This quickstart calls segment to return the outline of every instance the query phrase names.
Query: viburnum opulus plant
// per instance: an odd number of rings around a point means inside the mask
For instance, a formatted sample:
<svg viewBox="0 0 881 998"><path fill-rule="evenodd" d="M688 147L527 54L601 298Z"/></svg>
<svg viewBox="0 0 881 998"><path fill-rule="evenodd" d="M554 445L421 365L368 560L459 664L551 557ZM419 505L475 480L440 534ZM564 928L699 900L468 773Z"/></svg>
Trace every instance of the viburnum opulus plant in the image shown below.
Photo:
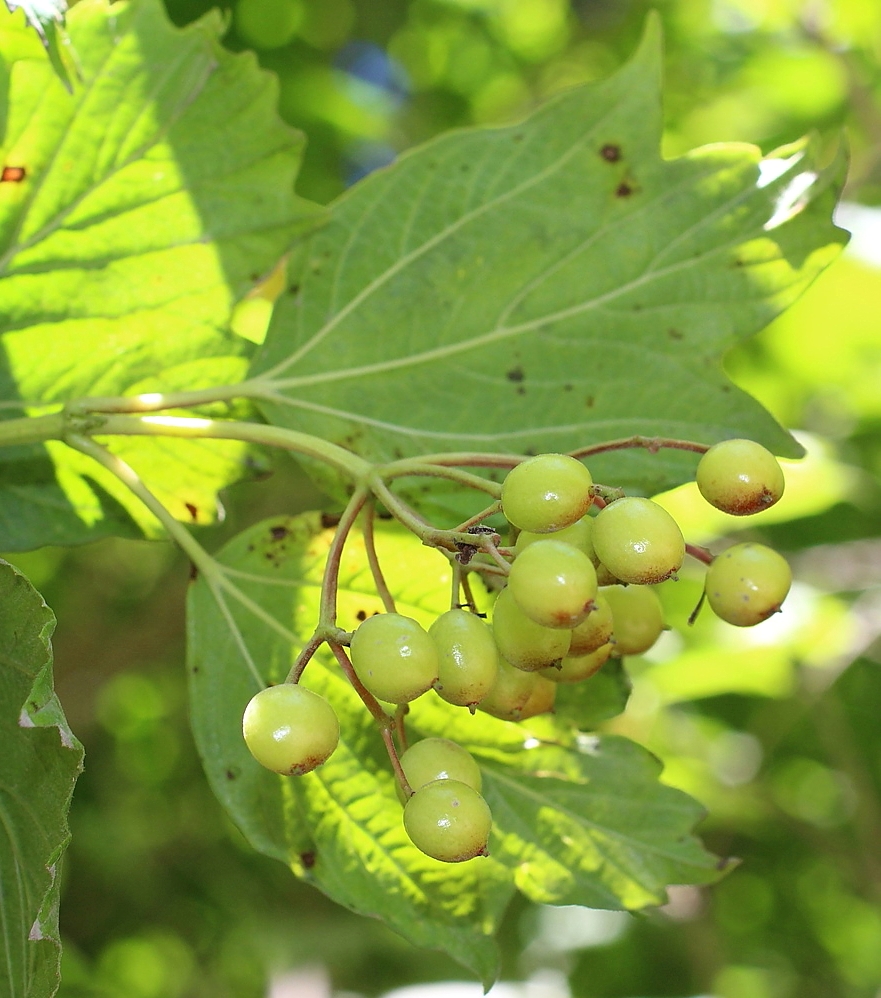
<svg viewBox="0 0 881 998"><path fill-rule="evenodd" d="M560 94L519 124L445 134L365 179L326 210L293 194L303 139L278 119L274 78L221 46L216 14L180 31L168 24L158 0L83 0L68 17L78 73L67 90L19 13L0 21L0 49L8 83L0 196L0 289L4 344L0 548L12 551L110 536L171 536L192 560L187 666L193 731L212 789L250 843L352 910L378 916L415 944L446 949L487 983L499 970L493 935L515 889L543 903L636 909L663 903L667 884L714 882L724 866L692 837L700 806L658 781L659 763L629 739L592 733L627 703L625 657L647 651L667 625L654 586L676 578L686 557L706 566L706 610L737 626L754 625L780 609L791 579L784 559L757 543L711 552L688 541L689 530L648 497L694 477L707 501L738 516L761 511L780 498L784 481L774 455L799 456L798 444L722 373L726 348L764 326L836 256L844 237L829 220L843 170L839 160L821 169L809 143L766 155L743 145L716 145L667 162L660 157L659 33L653 19L634 58L609 79ZM20 834L0 843L6 921L21 940L9 966L21 994L52 994L57 983L57 871L80 750L51 691L50 612L20 574L4 565L3 766L20 793L8 815ZM329 496L326 510L255 523L210 555L188 523L210 521L217 490L240 475L250 445L292 452ZM257 345L229 329L230 308L284 257L286 278L264 341ZM24 886L7 891L10 868Z"/></svg>

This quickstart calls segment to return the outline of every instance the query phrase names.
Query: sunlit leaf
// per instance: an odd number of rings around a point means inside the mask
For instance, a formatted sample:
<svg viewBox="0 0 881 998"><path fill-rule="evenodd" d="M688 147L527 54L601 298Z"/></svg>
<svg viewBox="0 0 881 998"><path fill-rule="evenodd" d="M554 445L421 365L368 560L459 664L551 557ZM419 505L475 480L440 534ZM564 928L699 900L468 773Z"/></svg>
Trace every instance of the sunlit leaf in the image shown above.
<svg viewBox="0 0 881 998"><path fill-rule="evenodd" d="M150 381L163 390L179 387L180 372L188 373L187 389L203 387L240 376L250 345L226 328L233 303L276 263L298 233L315 223L316 209L292 193L302 151L302 137L277 117L275 79L258 69L253 56L228 54L217 42L224 25L217 12L183 30L171 26L160 0L110 4L100 0L83 0L68 16L70 37L81 58L82 80L69 94L54 76L47 57L20 40L8 48L9 95L1 162L21 170L18 181L0 183L0 286L4 356L0 379L4 416L20 415L10 403L62 402L82 396L124 394ZM75 457L65 466L65 451L33 447L9 455L0 503L16 510L24 493L34 508L20 532L12 529L0 536L0 548L17 549L48 542L85 540L103 533L132 532L131 519L104 496L105 477L98 469L86 474ZM215 490L241 472L242 448L221 443L213 449L223 457L201 468L200 509L211 509ZM157 459L155 446L138 443L125 447L140 470L173 494L179 477L175 463ZM18 19L4 15L0 33L8 21L15 39ZM131 510L130 500L118 492L117 501ZM178 463L192 458L179 448ZM175 511L186 515L182 496Z"/></svg>
<svg viewBox="0 0 881 998"><path fill-rule="evenodd" d="M432 691L412 703L405 722L411 736L443 735L464 744L486 768L489 799L499 810L489 857L451 866L425 859L405 838L390 765L376 725L331 657L320 651L306 669L303 682L332 701L342 723L342 743L326 765L302 778L282 778L261 769L250 756L241 737L241 715L249 699L264 683L281 681L318 620L320 584L333 533L322 529L317 513L297 518L276 518L254 526L228 543L218 556L224 575L201 577L191 591L188 617L191 712L197 744L214 791L252 844L355 911L377 915L412 942L444 949L488 981L496 971L492 935L516 884L537 900L636 908L661 901L668 882L706 882L719 876L715 860L690 834L701 810L692 800L657 783L659 765L644 749L616 740L586 743L577 731L622 708L628 688L619 663L589 681L580 697L566 696L559 717L544 715L518 725L448 705ZM377 552L399 612L428 624L450 605L449 562L395 524L380 523L377 532ZM358 531L346 544L340 568L338 625L349 630L381 607ZM515 795L530 788L516 817L511 816ZM566 832L555 839L554 826Z"/></svg>

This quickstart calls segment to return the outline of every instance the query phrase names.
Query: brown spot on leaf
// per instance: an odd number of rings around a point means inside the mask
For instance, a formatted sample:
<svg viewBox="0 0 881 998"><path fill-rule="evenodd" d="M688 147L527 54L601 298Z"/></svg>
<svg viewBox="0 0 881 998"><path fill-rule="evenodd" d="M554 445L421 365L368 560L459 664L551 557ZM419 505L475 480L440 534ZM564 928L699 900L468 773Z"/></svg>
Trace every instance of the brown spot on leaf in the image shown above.
<svg viewBox="0 0 881 998"><path fill-rule="evenodd" d="M312 869L316 862L316 855L314 851L308 851L300 854L300 860L305 869Z"/></svg>
<svg viewBox="0 0 881 998"><path fill-rule="evenodd" d="M194 523L198 518L198 507L194 504L189 502L185 502L185 506L191 518Z"/></svg>
<svg viewBox="0 0 881 998"><path fill-rule="evenodd" d="M359 622L363 622L367 617L366 611L362 610L358 610L356 614L355 613L356 618Z"/></svg>
<svg viewBox="0 0 881 998"><path fill-rule="evenodd" d="M671 339L679 341L683 339L683 334L678 330L674 328L670 328L668 331L668 335Z"/></svg>
<svg viewBox="0 0 881 998"><path fill-rule="evenodd" d="M586 397L585 403L586 408L593 408L595 404L595 398L591 395Z"/></svg>
<svg viewBox="0 0 881 998"><path fill-rule="evenodd" d="M19 183L25 180L26 176L26 168L22 166L7 166L2 167L2 173L0 173L0 182L9 183Z"/></svg>
<svg viewBox="0 0 881 998"><path fill-rule="evenodd" d="M600 153L601 157L606 161L612 163L618 162L622 157L621 147L619 145L612 143L607 143L601 148Z"/></svg>
<svg viewBox="0 0 881 998"><path fill-rule="evenodd" d="M278 542L286 538L290 532L288 528L282 525L277 525L270 528L270 534L273 541Z"/></svg>
<svg viewBox="0 0 881 998"><path fill-rule="evenodd" d="M507 379L513 382L517 382L518 383L523 381L525 377L525 373L522 366L518 365L508 371L506 374Z"/></svg>
<svg viewBox="0 0 881 998"><path fill-rule="evenodd" d="M328 529L335 527L339 524L341 517L339 513L331 513L323 512L321 515L321 528Z"/></svg>
<svg viewBox="0 0 881 998"><path fill-rule="evenodd" d="M628 197L634 193L635 189L631 184L623 180L617 187L615 191L615 196L619 198Z"/></svg>

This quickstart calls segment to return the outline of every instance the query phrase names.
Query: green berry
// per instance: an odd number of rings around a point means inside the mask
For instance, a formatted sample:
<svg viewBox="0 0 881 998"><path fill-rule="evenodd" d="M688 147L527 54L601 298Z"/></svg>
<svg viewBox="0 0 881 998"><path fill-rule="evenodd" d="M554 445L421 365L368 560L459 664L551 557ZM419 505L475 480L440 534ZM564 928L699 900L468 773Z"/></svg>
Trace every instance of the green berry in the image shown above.
<svg viewBox="0 0 881 998"><path fill-rule="evenodd" d="M569 526L550 533L538 533L524 530L519 533L515 545L515 549L518 555L528 546L538 540L551 539L565 542L582 551L596 564L592 538L593 526L593 519L588 516L584 516Z"/></svg>
<svg viewBox="0 0 881 998"><path fill-rule="evenodd" d="M526 460L512 469L503 481L501 497L503 512L510 523L522 530L538 533L545 533L562 529L574 523L586 513L592 502L591 489L593 482L589 471L582 463L569 456L560 454L543 454Z"/></svg>
<svg viewBox="0 0 881 998"><path fill-rule="evenodd" d="M442 779L453 779L466 784L479 793L482 785L481 771L473 756L465 749L452 740L438 737L431 737L415 743L402 754L400 761L408 782L414 791L431 782Z"/></svg>
<svg viewBox="0 0 881 998"><path fill-rule="evenodd" d="M516 557L510 571L508 586L518 605L529 618L545 627L571 629L585 619L592 609L597 591L596 572L592 563L585 553L561 541L546 539L530 545Z"/></svg>
<svg viewBox="0 0 881 998"><path fill-rule="evenodd" d="M340 732L339 722L330 704L323 698L299 685L287 683L263 689L252 698L246 707L243 718L243 735L248 748L256 760L266 768L283 775L301 775L315 769L328 759L338 744Z"/></svg>
<svg viewBox="0 0 881 998"><path fill-rule="evenodd" d="M660 506L648 499L637 497L625 497L609 504L595 517L593 537L596 552L603 565L623 583L650 584L661 582L675 574L681 566L685 551L685 543L681 531L672 516Z"/></svg>
<svg viewBox="0 0 881 998"><path fill-rule="evenodd" d="M781 498L785 484L782 469L774 456L760 444L748 439L729 439L713 446L701 457L696 474L697 486L704 498L713 506L732 515L750 515L768 508Z"/></svg>
<svg viewBox="0 0 881 998"><path fill-rule="evenodd" d="M500 659L497 677L493 687L479 704L479 710L505 720L520 720L527 705L536 688L537 673L524 671L513 666L504 659Z"/></svg>
<svg viewBox="0 0 881 998"><path fill-rule="evenodd" d="M728 549L714 559L707 571L704 590L711 607L720 618L736 626L752 626L766 619L778 610L789 591L792 579L790 567L783 557L768 547L753 543L741 543Z"/></svg>
<svg viewBox="0 0 881 998"><path fill-rule="evenodd" d="M653 646L665 627L662 606L655 591L649 587L636 585L625 586L615 585L600 590L611 608L613 623L613 637L615 644L615 654L619 656L641 654Z"/></svg>
<svg viewBox="0 0 881 998"><path fill-rule="evenodd" d="M443 862L462 862L487 853L486 848L492 824L491 812L483 797L467 784L451 779L442 779L427 784L415 792L405 804L403 818L406 831L415 846L427 855Z"/></svg>
<svg viewBox="0 0 881 998"><path fill-rule="evenodd" d="M530 675L534 680L533 688L528 699L520 710L519 717L521 721L546 713L553 711L557 690L556 684L549 679L539 673L531 673Z"/></svg>
<svg viewBox="0 0 881 998"><path fill-rule="evenodd" d="M594 675L607 661L615 648L614 643L608 642L590 653L576 657L567 657L562 660L559 668L549 668L541 670L540 676L545 677L555 683L576 683L587 679Z"/></svg>
<svg viewBox="0 0 881 998"><path fill-rule="evenodd" d="M352 665L357 676L366 689L380 700L392 703L406 703L426 692L438 679L438 655L435 643L416 620L396 613L384 613L367 618L357 629L353 635L350 648Z"/></svg>
<svg viewBox="0 0 881 998"><path fill-rule="evenodd" d="M492 631L485 621L473 613L460 609L452 609L439 616L427 631L437 647L439 657L438 676L435 688L440 696L449 703L459 706L474 706L484 697L494 682L498 668L498 655Z"/></svg>
<svg viewBox="0 0 881 998"><path fill-rule="evenodd" d="M535 622L524 613L517 603L510 589L506 588L500 592L493 609L492 627L496 644L502 658L515 667L527 671L534 671L558 661L568 652L571 636L568 630L546 627Z"/></svg>
<svg viewBox="0 0 881 998"><path fill-rule="evenodd" d="M575 657L590 654L610 640L613 630L613 623L611 606L603 593L599 590L594 600L594 608L583 621L573 629L568 656Z"/></svg>

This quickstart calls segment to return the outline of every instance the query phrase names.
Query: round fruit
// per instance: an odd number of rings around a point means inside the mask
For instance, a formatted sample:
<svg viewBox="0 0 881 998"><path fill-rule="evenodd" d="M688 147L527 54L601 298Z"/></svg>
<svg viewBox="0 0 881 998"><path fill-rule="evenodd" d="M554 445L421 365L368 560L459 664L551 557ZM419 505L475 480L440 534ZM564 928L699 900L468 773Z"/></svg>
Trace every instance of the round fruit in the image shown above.
<svg viewBox="0 0 881 998"><path fill-rule="evenodd" d="M480 793L482 780L480 768L469 752L455 742L448 739L437 737L429 737L414 744L403 753L400 759L407 781L414 792L430 782L443 779L453 779L466 784Z"/></svg>
<svg viewBox="0 0 881 998"><path fill-rule="evenodd" d="M532 673L535 683L528 699L520 711L519 720L523 721L538 715L553 711L557 690L556 684L539 673Z"/></svg>
<svg viewBox="0 0 881 998"><path fill-rule="evenodd" d="M611 606L603 593L599 591L594 600L594 608L583 621L573 629L568 653L568 657L576 657L590 654L610 640L613 632L613 623Z"/></svg>
<svg viewBox="0 0 881 998"><path fill-rule="evenodd" d="M406 831L414 845L425 854L443 862L462 862L487 853L486 848L492 824L491 810L478 792L466 784L452 779L443 779L429 783L418 790L410 797L404 808L403 818Z"/></svg>
<svg viewBox="0 0 881 998"><path fill-rule="evenodd" d="M524 530L519 533L515 545L515 549L518 555L528 546L538 540L550 538L567 543L583 551L596 564L592 538L593 520L590 516L584 516L569 526L550 533L538 533Z"/></svg>
<svg viewBox="0 0 881 998"><path fill-rule="evenodd" d="M662 606L655 591L645 586L631 585L627 586L610 586L601 590L611 609L613 621L613 639L615 643L615 654L619 656L640 654L652 647L665 627Z"/></svg>
<svg viewBox="0 0 881 998"><path fill-rule="evenodd" d="M378 699L391 703L409 702L427 691L438 679L438 655L435 643L416 620L396 613L384 613L367 618L353 634L350 650L353 668L364 687Z"/></svg>
<svg viewBox="0 0 881 998"><path fill-rule="evenodd" d="M284 775L301 775L315 769L328 759L338 744L340 732L338 719L329 703L318 695L296 684L286 683L264 689L256 694L247 705L243 718L243 735L248 748L256 760L266 768Z"/></svg>
<svg viewBox="0 0 881 998"><path fill-rule="evenodd" d="M458 706L474 706L484 697L494 682L498 668L498 655L492 631L485 621L473 613L460 609L451 609L437 618L428 631L437 648L439 657L438 678L434 688L445 701Z"/></svg>
<svg viewBox="0 0 881 998"><path fill-rule="evenodd" d="M559 530L572 524L586 513L592 501L591 490L592 478L587 468L574 458L560 454L543 454L528 459L512 469L503 481L501 497L503 512L510 523L522 530L538 533L544 533Z"/></svg>
<svg viewBox="0 0 881 998"><path fill-rule="evenodd" d="M531 619L521 610L509 588L500 591L493 609L492 627L496 644L502 658L517 668L527 671L534 671L558 661L567 653L570 645L571 632L567 630L544 627Z"/></svg>
<svg viewBox="0 0 881 998"><path fill-rule="evenodd" d="M781 498L785 484L782 469L774 456L760 444L748 439L729 439L713 446L701 457L696 474L697 486L704 498L714 507L734 515L750 515L768 508Z"/></svg>
<svg viewBox="0 0 881 998"><path fill-rule="evenodd" d="M715 558L707 570L705 585L706 595L711 607L720 618L736 626L752 626L766 619L778 610L789 591L792 579L790 567L784 558L775 551L763 545L752 543L743 543L731 547Z"/></svg>
<svg viewBox="0 0 881 998"><path fill-rule="evenodd" d="M660 506L648 499L637 497L625 497L611 503L600 511L594 522L593 540L596 552L602 563L613 575L623 582L639 584L650 584L663 581L679 571L684 557L685 543L681 531L672 516Z"/></svg>
<svg viewBox="0 0 881 998"><path fill-rule="evenodd" d="M593 601L597 592L596 571L588 556L582 551L564 542L553 539L546 539L527 546L516 558L511 567L508 586L518 605L529 618L545 627L571 629L584 620L593 608Z"/></svg>
<svg viewBox="0 0 881 998"><path fill-rule="evenodd" d="M555 683L576 683L587 679L594 675L607 661L616 647L610 641L589 654L576 657L567 657L563 659L559 668L550 668L542 670L540 674Z"/></svg>
<svg viewBox="0 0 881 998"><path fill-rule="evenodd" d="M495 684L479 705L478 709L495 717L506 720L520 720L527 705L536 688L537 673L524 671L513 666L504 659L500 659L498 672Z"/></svg>

